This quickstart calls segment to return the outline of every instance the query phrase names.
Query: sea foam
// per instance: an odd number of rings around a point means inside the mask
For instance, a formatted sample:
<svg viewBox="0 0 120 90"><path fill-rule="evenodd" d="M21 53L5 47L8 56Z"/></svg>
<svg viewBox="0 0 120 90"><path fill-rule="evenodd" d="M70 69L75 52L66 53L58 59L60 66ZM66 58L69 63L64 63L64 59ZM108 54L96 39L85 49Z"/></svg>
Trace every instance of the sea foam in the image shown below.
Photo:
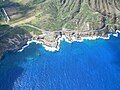
<svg viewBox="0 0 120 90"><path fill-rule="evenodd" d="M109 39L111 35L116 36L114 37L118 37L118 33L120 33L120 31L118 30L116 30L116 33L112 34L114 33L108 34L108 36L107 37L95 36L85 37L81 37L81 40L78 40L74 37L72 37L72 41L68 40L65 35L62 35L62 37L58 39L58 43L57 47L51 47L44 44L43 42L35 40L31 40L27 42L27 45L23 46L22 49L21 49L17 52L22 52L25 48L29 46L29 44L35 42L37 44L42 44L42 46L46 49L44 50L55 52L55 51L59 51L60 47L60 45L61 41L65 40L66 42L71 43L76 41L77 42L83 42L85 40L95 40L100 38L103 39Z"/></svg>

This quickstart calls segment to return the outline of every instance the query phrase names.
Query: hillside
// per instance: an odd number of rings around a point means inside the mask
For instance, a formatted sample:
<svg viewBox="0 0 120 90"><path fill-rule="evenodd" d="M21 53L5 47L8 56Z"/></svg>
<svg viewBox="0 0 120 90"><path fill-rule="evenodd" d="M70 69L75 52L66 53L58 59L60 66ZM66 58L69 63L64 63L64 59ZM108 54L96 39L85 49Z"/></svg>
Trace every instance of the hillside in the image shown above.
<svg viewBox="0 0 120 90"><path fill-rule="evenodd" d="M111 29L111 27L114 29L119 29L120 27L120 1L118 0L6 0L4 6L11 20L10 23L15 22L15 21L18 22L23 19L25 19L31 16L36 16L36 18L30 22L26 22L28 23L36 26L44 30L57 30L65 28L67 29L85 31L86 29L89 30L95 30L107 28Z"/></svg>
<svg viewBox="0 0 120 90"><path fill-rule="evenodd" d="M36 19L30 22L30 24L34 25L44 30L52 30L52 31L57 30L64 29L62 28L73 30L87 31L90 30L97 30L106 28L111 29L111 28L115 30L118 29L120 29L120 1L118 0L43 0L43 2L39 5L35 7L37 8L36 15Z"/></svg>

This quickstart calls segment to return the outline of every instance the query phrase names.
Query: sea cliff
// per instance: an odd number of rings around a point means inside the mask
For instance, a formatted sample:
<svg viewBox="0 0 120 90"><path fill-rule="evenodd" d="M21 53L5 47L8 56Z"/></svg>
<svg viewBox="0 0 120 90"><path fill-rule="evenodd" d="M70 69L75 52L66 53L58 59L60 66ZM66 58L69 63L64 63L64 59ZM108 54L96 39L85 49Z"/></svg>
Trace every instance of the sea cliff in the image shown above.
<svg viewBox="0 0 120 90"><path fill-rule="evenodd" d="M13 27L15 28L10 27L7 25L1 25L0 28L0 35L1 33L0 38L0 58L2 58L3 54L8 51L16 51L23 47L23 46L27 44L27 41L31 39L32 37L28 32L18 27Z"/></svg>

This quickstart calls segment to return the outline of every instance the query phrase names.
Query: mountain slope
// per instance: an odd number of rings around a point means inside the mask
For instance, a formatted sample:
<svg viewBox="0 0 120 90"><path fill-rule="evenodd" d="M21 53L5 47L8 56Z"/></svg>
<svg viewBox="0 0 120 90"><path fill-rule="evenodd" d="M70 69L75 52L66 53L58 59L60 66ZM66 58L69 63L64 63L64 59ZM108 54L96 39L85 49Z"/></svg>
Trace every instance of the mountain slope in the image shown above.
<svg viewBox="0 0 120 90"><path fill-rule="evenodd" d="M65 29L68 30L77 30L85 32L90 32L103 31L106 33L110 31L114 31L118 29L120 29L120 1L118 0L45 0L36 7L37 8L37 12L39 12L39 14L35 17L37 18L29 23L30 24L34 25L44 30L48 30L52 31Z"/></svg>

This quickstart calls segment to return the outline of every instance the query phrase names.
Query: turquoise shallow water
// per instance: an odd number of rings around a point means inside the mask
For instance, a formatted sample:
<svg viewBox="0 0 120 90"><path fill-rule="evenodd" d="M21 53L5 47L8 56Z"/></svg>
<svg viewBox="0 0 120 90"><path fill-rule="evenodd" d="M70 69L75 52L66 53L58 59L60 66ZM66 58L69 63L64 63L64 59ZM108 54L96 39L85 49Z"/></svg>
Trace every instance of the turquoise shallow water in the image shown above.
<svg viewBox="0 0 120 90"><path fill-rule="evenodd" d="M26 48L21 52L10 52L6 53L4 58L3 59L0 63L0 90L13 90L11 89L18 90L119 90L120 88L120 35L118 38L114 37L112 37L108 40L99 39L97 40L92 41L86 40L85 41L80 43L76 42L69 44L71 43L64 42L66 41L61 42L60 49L60 51L56 52L51 52L47 51L39 44L32 43Z"/></svg>

